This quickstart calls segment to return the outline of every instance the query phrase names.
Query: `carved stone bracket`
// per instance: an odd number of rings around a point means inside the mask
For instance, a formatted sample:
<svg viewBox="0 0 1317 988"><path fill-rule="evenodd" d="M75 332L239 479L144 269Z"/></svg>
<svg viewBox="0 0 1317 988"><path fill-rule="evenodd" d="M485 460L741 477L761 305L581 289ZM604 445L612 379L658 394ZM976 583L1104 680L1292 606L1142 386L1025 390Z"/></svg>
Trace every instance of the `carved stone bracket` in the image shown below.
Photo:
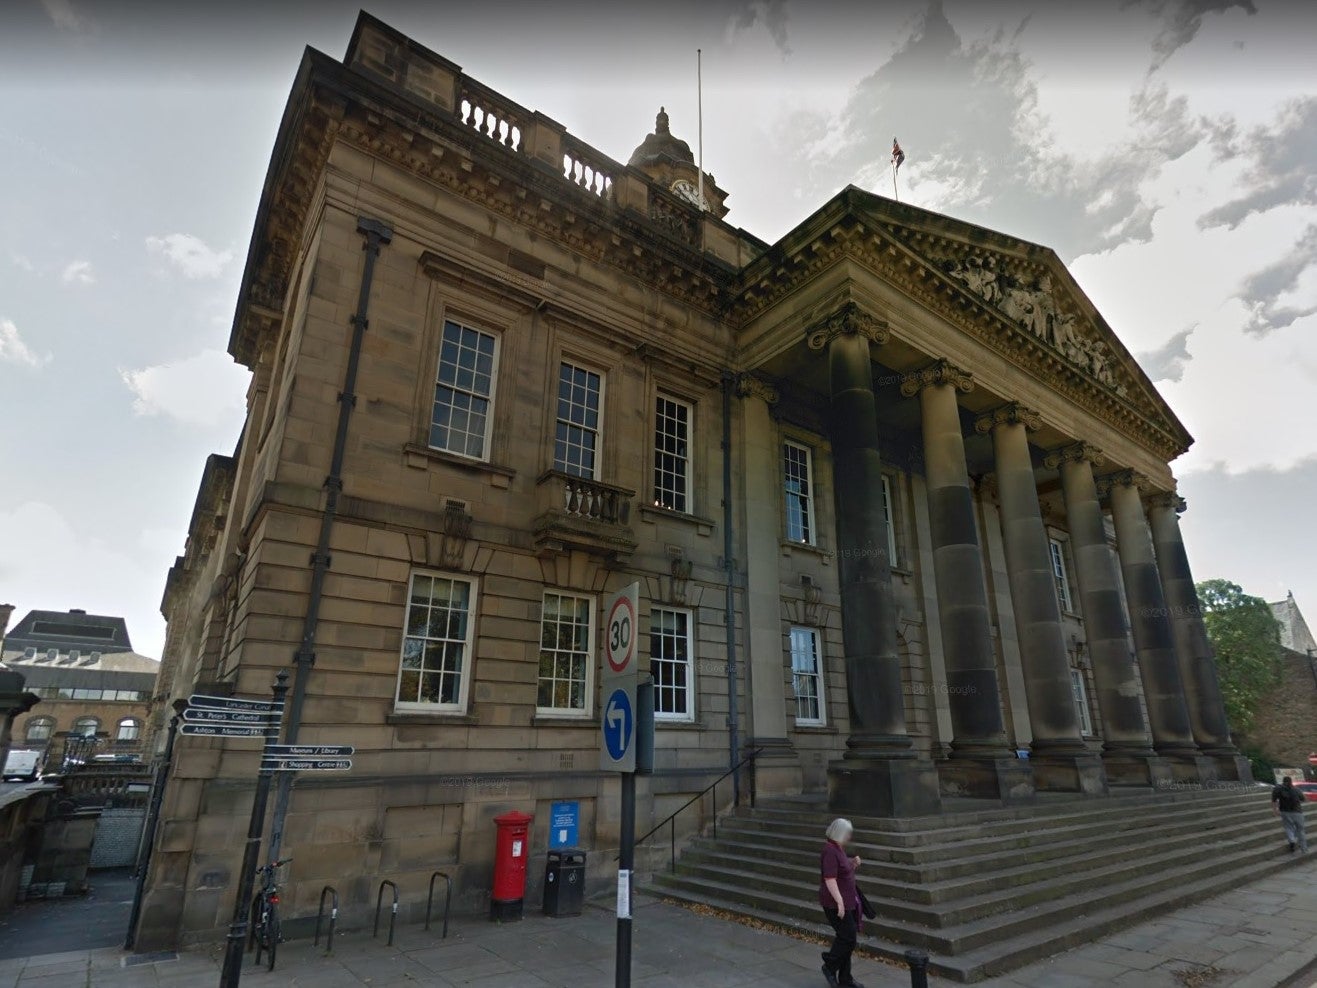
<svg viewBox="0 0 1317 988"><path fill-rule="evenodd" d="M846 303L806 330L808 348L815 351L823 350L831 341L841 335L858 334L868 339L871 343L881 346L890 340L890 331L885 321L879 319L863 309L858 303L852 301Z"/></svg>
<svg viewBox="0 0 1317 988"><path fill-rule="evenodd" d="M1001 406L979 417L974 424L977 433L986 434L999 425L1023 425L1029 431L1035 431L1042 427L1042 418L1039 413L1016 402L1012 402Z"/></svg>
<svg viewBox="0 0 1317 988"><path fill-rule="evenodd" d="M676 605L685 605L687 602L689 582L693 571L693 562L681 557L672 559L670 566L669 603Z"/></svg>
<svg viewBox="0 0 1317 988"><path fill-rule="evenodd" d="M921 369L905 375L900 391L904 397L913 397L929 385L951 385L962 393L970 393L976 385L971 373L955 366L945 359L939 359Z"/></svg>
<svg viewBox="0 0 1317 988"><path fill-rule="evenodd" d="M1089 443L1080 441L1049 451L1044 458L1044 465L1049 469L1055 469L1065 462L1079 462L1086 461L1095 467L1101 466L1105 461L1105 455L1101 450Z"/></svg>
<svg viewBox="0 0 1317 988"><path fill-rule="evenodd" d="M448 500L443 515L444 529L441 548L442 561L447 567L458 568L463 562L466 544L470 536L473 519L461 501Z"/></svg>
<svg viewBox="0 0 1317 988"><path fill-rule="evenodd" d="M736 392L739 397L750 397L759 399L771 406L777 404L780 399L780 394L776 388L768 382L761 378L752 374L744 373L737 376Z"/></svg>

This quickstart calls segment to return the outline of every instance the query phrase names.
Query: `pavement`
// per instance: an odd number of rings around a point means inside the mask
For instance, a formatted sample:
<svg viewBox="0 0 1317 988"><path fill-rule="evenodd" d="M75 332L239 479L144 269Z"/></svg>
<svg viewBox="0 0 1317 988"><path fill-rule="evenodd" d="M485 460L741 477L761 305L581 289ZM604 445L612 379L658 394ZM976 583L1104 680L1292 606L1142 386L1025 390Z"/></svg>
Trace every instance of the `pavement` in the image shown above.
<svg viewBox="0 0 1317 988"><path fill-rule="evenodd" d="M18 958L66 951L75 944L78 948L97 948L121 945L124 940L135 884L128 869L104 869L88 873L90 892L84 896L20 903L0 920L0 959Z"/></svg>
<svg viewBox="0 0 1317 988"><path fill-rule="evenodd" d="M1268 877L1207 901L1183 908L999 978L978 983L995 988L1317 988L1317 854L1296 859L1293 872ZM439 988L611 988L614 984L615 919L608 909L589 905L581 917L554 919L532 914L519 923L499 925L473 918L454 919L447 941L417 925L399 927L393 948L358 929L337 935L332 955L302 939L281 945L274 973L245 963L241 983L248 988L352 988L405 985ZM643 895L637 897L634 926L633 988L826 988L819 970L820 945L696 912ZM159 958L127 956L117 948L85 949L0 960L0 988L216 988L222 948L213 945ZM905 968L857 957L854 974L868 988L908 988L911 979ZM940 988L954 983L934 978L931 983Z"/></svg>

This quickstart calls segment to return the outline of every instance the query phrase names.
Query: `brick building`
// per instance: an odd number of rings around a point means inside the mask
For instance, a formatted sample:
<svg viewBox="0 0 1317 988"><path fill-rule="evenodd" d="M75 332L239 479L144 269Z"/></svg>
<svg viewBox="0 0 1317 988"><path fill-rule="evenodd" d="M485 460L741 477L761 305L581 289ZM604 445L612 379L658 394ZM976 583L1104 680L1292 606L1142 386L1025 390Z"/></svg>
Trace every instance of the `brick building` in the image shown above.
<svg viewBox="0 0 1317 988"><path fill-rule="evenodd" d="M727 192L699 169L663 112L625 166L363 13L342 62L308 49L292 89L258 210L228 350L252 372L246 421L235 452L207 460L186 540L161 602L168 626L159 693L175 701L196 689L262 698L280 669L294 673L288 716L300 742L356 746L352 773L299 777L277 839L294 860L283 901L288 917L313 916L322 885L337 884L348 917L363 915L381 878L397 880L412 911L433 868L453 871L460 908L477 909L488 892L494 815L513 808L534 813L533 860L545 848L550 801L579 801L581 838L606 873L617 838L617 779L598 771L600 601L634 580L642 586L641 624L656 688L657 772L640 783L639 829L659 821L727 770L730 750L758 750L752 783L759 794L826 790L838 810L895 815L937 812L943 794L1027 801L1038 788L1100 796L1116 786L1248 777L1230 736L1179 530L1172 462L1192 439L1050 249L847 187L774 245L727 223ZM229 917L259 755L251 743L187 737L178 742L139 931L139 950L213 936Z"/></svg>

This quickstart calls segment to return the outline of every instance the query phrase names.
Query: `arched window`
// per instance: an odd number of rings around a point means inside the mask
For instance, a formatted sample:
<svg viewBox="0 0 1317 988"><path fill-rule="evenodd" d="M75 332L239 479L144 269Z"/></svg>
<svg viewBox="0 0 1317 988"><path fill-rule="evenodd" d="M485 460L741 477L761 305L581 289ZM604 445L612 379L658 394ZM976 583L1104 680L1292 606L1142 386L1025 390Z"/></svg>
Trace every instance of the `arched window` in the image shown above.
<svg viewBox="0 0 1317 988"><path fill-rule="evenodd" d="M124 718L117 723L116 741L135 741L140 739L141 733L141 721L135 718Z"/></svg>
<svg viewBox="0 0 1317 988"><path fill-rule="evenodd" d="M95 735L99 729L100 725L99 719L95 717L83 717L77 719L73 725L71 733L76 736L90 737Z"/></svg>
<svg viewBox="0 0 1317 988"><path fill-rule="evenodd" d="M32 717L27 723L25 737L26 742L44 742L49 741L53 733L55 722L54 718L45 716Z"/></svg>

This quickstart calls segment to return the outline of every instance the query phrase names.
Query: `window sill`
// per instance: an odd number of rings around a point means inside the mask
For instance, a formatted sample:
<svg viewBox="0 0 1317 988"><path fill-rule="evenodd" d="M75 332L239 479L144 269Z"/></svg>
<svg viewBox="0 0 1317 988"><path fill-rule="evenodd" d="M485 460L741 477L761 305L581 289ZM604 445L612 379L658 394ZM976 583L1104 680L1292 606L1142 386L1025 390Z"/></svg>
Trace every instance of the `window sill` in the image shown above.
<svg viewBox="0 0 1317 988"><path fill-rule="evenodd" d="M834 553L820 545L794 541L787 539L781 539L780 543L783 557L791 555L791 550L799 551L819 557L824 565L830 565Z"/></svg>
<svg viewBox="0 0 1317 988"><path fill-rule="evenodd" d="M597 728L601 725L598 717L565 714L537 713L531 720L531 727L552 727L556 728L571 727L592 727Z"/></svg>
<svg viewBox="0 0 1317 988"><path fill-rule="evenodd" d="M477 726L480 722L475 715L458 711L448 712L425 712L395 711L385 716L385 722L390 725L401 726L433 725L456 726Z"/></svg>
<svg viewBox="0 0 1317 988"><path fill-rule="evenodd" d="M674 521L695 526L699 535L707 536L711 534L715 524L713 520L691 514L653 505L643 504L638 507L639 512L644 520L650 523L655 523L661 519Z"/></svg>
<svg viewBox="0 0 1317 988"><path fill-rule="evenodd" d="M475 473L485 474L493 487L507 488L516 474L515 469L484 461L460 456L416 443L408 443L403 446L404 461L408 467L424 469L434 462Z"/></svg>
<svg viewBox="0 0 1317 988"><path fill-rule="evenodd" d="M817 734L830 734L834 735L840 733L837 727L824 724L817 725L807 724L794 724L794 730L798 732Z"/></svg>
<svg viewBox="0 0 1317 988"><path fill-rule="evenodd" d="M654 724L656 731L676 730L677 731L703 731L707 729L705 725L697 721L675 720L667 720L656 717Z"/></svg>

